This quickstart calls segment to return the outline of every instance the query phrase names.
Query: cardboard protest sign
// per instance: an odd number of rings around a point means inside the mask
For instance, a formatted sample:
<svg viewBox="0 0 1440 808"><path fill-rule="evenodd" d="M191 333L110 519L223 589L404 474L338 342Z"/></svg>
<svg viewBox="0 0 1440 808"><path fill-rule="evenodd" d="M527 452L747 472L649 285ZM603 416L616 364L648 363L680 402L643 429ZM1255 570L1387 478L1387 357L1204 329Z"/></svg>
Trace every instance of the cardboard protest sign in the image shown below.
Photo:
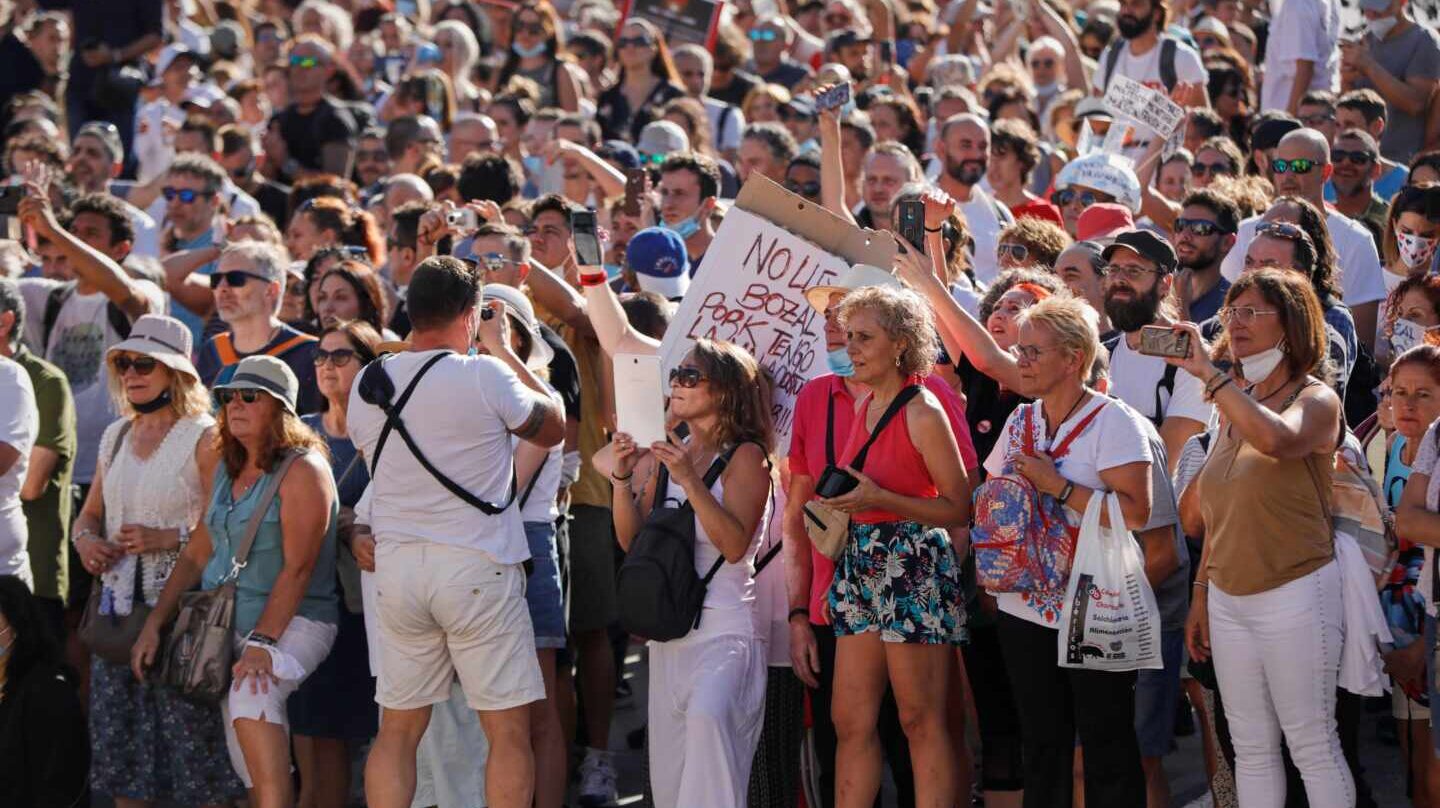
<svg viewBox="0 0 1440 808"><path fill-rule="evenodd" d="M775 383L773 410L778 449L788 448L795 398L805 381L826 371L823 317L804 300L805 289L831 284L854 263L890 268L897 248L891 236L861 229L756 173L745 184L705 254L703 265L672 319L661 347L664 377L683 360L697 338L730 341L749 351L771 374Z"/></svg>
<svg viewBox="0 0 1440 808"><path fill-rule="evenodd" d="M1116 118L1127 118L1149 129L1163 138L1168 138L1184 118L1184 109L1160 92L1122 75L1115 75L1112 80L1102 101Z"/></svg>
<svg viewBox="0 0 1440 808"><path fill-rule="evenodd" d="M723 3L719 0L628 0L620 27L632 16L638 16L656 25L671 48L681 44L697 44L709 49L713 49L718 29Z"/></svg>

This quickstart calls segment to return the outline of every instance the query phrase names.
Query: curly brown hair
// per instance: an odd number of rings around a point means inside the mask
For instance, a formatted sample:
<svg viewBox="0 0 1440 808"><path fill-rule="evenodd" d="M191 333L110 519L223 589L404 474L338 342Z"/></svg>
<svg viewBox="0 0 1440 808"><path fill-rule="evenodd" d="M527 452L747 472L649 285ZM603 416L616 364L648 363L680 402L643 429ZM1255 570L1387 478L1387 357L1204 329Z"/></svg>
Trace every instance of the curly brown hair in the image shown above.
<svg viewBox="0 0 1440 808"><path fill-rule="evenodd" d="M878 286L861 288L849 293L841 300L837 314L840 324L845 325L854 312L863 309L872 311L889 338L903 346L897 361L897 370L902 377L927 376L933 368L939 354L939 340L930 306L912 290Z"/></svg>
<svg viewBox="0 0 1440 808"><path fill-rule="evenodd" d="M329 450L324 440L272 396L263 395L256 401L266 401L271 409L270 423L257 465L265 473L273 472L288 452L292 450L313 451L329 461ZM246 447L229 433L227 406L221 406L217 413L217 447L227 474L232 480L237 478L249 460Z"/></svg>

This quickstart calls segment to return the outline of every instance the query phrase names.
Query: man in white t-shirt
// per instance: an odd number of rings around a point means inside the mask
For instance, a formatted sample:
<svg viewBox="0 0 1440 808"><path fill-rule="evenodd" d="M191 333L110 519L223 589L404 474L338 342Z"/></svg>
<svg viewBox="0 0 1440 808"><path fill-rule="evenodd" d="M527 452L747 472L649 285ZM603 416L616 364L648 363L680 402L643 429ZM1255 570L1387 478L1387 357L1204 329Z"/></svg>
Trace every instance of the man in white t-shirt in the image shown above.
<svg viewBox="0 0 1440 808"><path fill-rule="evenodd" d="M1159 0L1122 0L1116 23L1119 35L1101 54L1091 80L1092 95L1103 97L1114 76L1124 76L1168 96L1180 84L1204 86L1209 79L1199 52L1187 44L1164 33L1167 24L1168 10ZM1150 143L1151 132L1147 129L1137 129L1124 146L1124 154L1138 161Z"/></svg>
<svg viewBox="0 0 1440 808"><path fill-rule="evenodd" d="M135 236L129 213L118 199L104 194L85 195L73 202L70 230L59 226L47 196L32 187L20 206L21 219L33 229L37 237L60 250L74 279L68 282L36 277L19 281L29 315L26 319L25 340L34 352L64 370L73 392L77 421L77 451L73 480L83 487L92 481L100 438L106 426L117 417L109 393L104 355L108 348L128 336L130 324L144 314L164 314L164 294L155 284L131 277L120 265L129 253Z"/></svg>
<svg viewBox="0 0 1440 808"><path fill-rule="evenodd" d="M1327 207L1323 199L1323 190L1332 168L1328 141L1316 130L1302 128L1287 134L1274 151L1274 163L1284 162L1285 169L1271 174L1278 196L1291 195L1300 197L1326 212L1328 229L1337 257L1343 301L1351 311L1358 339L1373 351L1376 334L1379 302L1386 297L1383 272L1373 237L1365 226ZM1244 261L1261 216L1241 221L1235 244L1222 262L1221 270L1224 277L1232 282L1244 271Z"/></svg>
<svg viewBox="0 0 1440 808"><path fill-rule="evenodd" d="M1338 40L1341 32L1339 0L1270 0L1271 18L1264 65L1264 78L1261 90L1261 108L1283 110L1293 115L1297 114L1301 98L1311 90L1340 91L1340 54Z"/></svg>
<svg viewBox="0 0 1440 808"><path fill-rule="evenodd" d="M946 120L942 125L935 146L936 156L943 169L937 183L940 189L954 198L967 223L973 243L973 267L976 277L983 283L991 283L999 274L997 251L999 232L1014 222L1014 217L1006 206L989 195L979 186L987 173L990 148L990 132L986 120L972 113L962 113ZM887 223L878 223L874 226L883 226Z"/></svg>
<svg viewBox="0 0 1440 808"><path fill-rule="evenodd" d="M480 276L475 269L449 256L429 258L416 269L406 294L412 327L410 351L371 365L357 379L348 410L349 435L372 465L370 524L376 540L376 578L381 661L376 700L383 708L381 729L367 762L366 797L375 808L408 808L414 795L416 753L433 705L448 700L452 678L458 676L470 706L477 711L491 747L486 773L487 804L495 808L529 807L533 796L534 770L528 704L546 698L524 592L523 563L530 555L516 498L511 435L547 448L562 443L565 429L562 409L510 347L503 305L492 301L482 317ZM477 332L490 355L465 356Z"/></svg>
<svg viewBox="0 0 1440 808"><path fill-rule="evenodd" d="M710 53L699 46L691 44L678 46L672 53L675 65L688 95L702 103L708 116L712 137L712 146L717 154L732 162L736 160L743 130L746 124L744 114L738 107L713 98L708 94L714 69L713 59Z"/></svg>
<svg viewBox="0 0 1440 808"><path fill-rule="evenodd" d="M27 472L29 456L37 436L39 423L33 389L28 373L21 365L5 357L0 357L0 574L18 576L33 588L27 547L28 533L20 496L21 488Z"/></svg>
<svg viewBox="0 0 1440 808"><path fill-rule="evenodd" d="M1131 230L1118 234L1101 255L1109 263L1103 282L1105 314L1120 333L1110 350L1110 393L1156 425L1169 457L1178 457L1187 438L1205 429L1213 415L1213 406L1204 401L1202 381L1168 364L1162 357L1140 353L1143 326L1169 325L1175 321L1162 312L1161 302L1169 296L1178 262L1171 245L1149 230Z"/></svg>

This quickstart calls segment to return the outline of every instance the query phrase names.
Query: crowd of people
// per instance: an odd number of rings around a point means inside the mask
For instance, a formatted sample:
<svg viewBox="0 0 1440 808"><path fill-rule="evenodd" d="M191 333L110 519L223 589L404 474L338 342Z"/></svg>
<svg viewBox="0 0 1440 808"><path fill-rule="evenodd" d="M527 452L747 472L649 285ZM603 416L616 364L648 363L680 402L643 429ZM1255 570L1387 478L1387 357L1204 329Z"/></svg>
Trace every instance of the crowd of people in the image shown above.
<svg viewBox="0 0 1440 808"><path fill-rule="evenodd" d="M1197 734L1216 808L1375 807L1377 790L1440 807L1436 564L1440 511L1440 7L1422 0L814 0L657 4L583 0L6 0L0 9L0 468L0 806L252 805L256 808L607 806L618 800L615 749L645 748L644 798L659 808L860 808L876 804L887 777L899 806L1178 807L1163 766L1181 734ZM783 392L773 360L674 319L711 286L742 271L723 238L742 186L776 194L894 251L888 267L860 263L790 295L823 330L811 379ZM1159 648L1144 670L1099 670L1064 659L1066 594L1086 512L1139 549ZM1025 584L1001 585L970 534L995 527L984 505L1005 480L1045 513ZM616 362L666 361L661 441L622 430ZM639 651L647 668L645 730L626 739L614 721L625 656ZM1360 763L1363 721L1388 733L1405 782L1374 789ZM1124 94L1180 116L1173 133L1125 114ZM194 615L219 602L210 635Z"/></svg>

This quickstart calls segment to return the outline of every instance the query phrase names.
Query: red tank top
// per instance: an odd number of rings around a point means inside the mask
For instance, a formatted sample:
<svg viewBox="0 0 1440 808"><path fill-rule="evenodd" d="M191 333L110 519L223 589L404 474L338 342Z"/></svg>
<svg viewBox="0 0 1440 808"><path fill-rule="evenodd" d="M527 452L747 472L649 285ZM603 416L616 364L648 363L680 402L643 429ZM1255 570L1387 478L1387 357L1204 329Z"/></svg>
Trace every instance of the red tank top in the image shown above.
<svg viewBox="0 0 1440 808"><path fill-rule="evenodd" d="M891 421L877 438L869 450L864 468L860 469L881 488L905 496L923 498L934 498L938 496L938 490L930 476L923 458L911 441L908 428L908 403ZM857 412L856 428L852 429L844 449L837 457L842 468L846 469L870 436L863 427L865 414L874 395L866 395ZM868 524L905 521L902 517L884 510L872 510L853 513L851 521Z"/></svg>

